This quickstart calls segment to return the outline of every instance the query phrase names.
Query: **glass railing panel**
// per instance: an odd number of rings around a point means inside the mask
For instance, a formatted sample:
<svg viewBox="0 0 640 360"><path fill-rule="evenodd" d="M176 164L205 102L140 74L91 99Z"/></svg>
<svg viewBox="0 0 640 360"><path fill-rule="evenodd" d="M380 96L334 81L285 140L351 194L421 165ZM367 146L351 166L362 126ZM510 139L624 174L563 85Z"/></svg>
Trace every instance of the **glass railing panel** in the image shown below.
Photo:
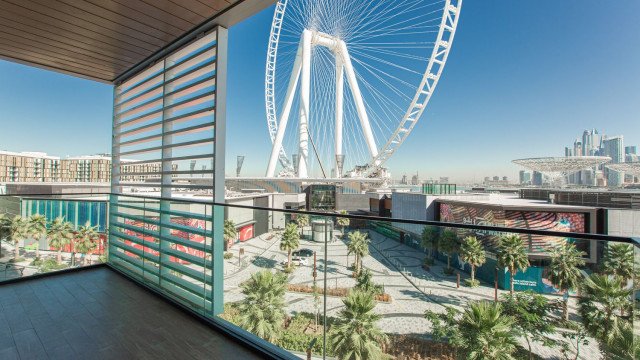
<svg viewBox="0 0 640 360"><path fill-rule="evenodd" d="M636 269L628 254L638 251L632 244L540 232L522 234L482 228L465 229L453 224L449 226L347 217L331 214L310 215L225 206L226 226L236 230L227 239L224 265L225 307L222 318L286 350L303 357L309 349L313 357L347 358L350 352L367 352L372 358L383 353L393 358L464 358L484 341L490 341L491 351L510 354L517 358L559 358L632 358L638 330L633 316L635 277L623 276L613 263ZM481 319L465 318L480 312L485 315L491 311L499 313L495 324L471 331ZM611 312L601 312L607 305L599 291L610 291L616 295ZM500 328L506 343L491 342ZM290 248L293 267L288 268Z"/></svg>
<svg viewBox="0 0 640 360"><path fill-rule="evenodd" d="M20 196L16 195L0 195L0 281L24 277L66 269L81 267L106 261L108 220L108 195L76 194L67 196L39 195Z"/></svg>
<svg viewBox="0 0 640 360"><path fill-rule="evenodd" d="M332 284L341 271L327 256L327 248L333 245L334 238L332 218L324 216L291 215L283 212L226 206L224 210L225 221L224 284L224 312L220 314L221 318L281 348L302 356L310 348L313 355L317 357L323 354L326 324L324 315L328 297L334 296L324 291L327 284ZM327 232L320 228L326 226Z"/></svg>

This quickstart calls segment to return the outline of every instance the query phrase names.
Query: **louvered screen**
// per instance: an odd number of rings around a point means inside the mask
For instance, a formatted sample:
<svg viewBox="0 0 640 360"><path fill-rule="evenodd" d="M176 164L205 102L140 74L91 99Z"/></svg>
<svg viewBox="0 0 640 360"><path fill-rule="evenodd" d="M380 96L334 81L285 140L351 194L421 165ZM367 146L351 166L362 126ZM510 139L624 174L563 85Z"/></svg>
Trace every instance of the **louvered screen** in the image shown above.
<svg viewBox="0 0 640 360"><path fill-rule="evenodd" d="M153 286L170 296L206 314L222 312L222 260L223 245L222 234L223 214L216 211L212 205L200 204L196 201L224 202L224 139L227 30L220 27L159 61L152 66L115 87L114 95L112 192L110 208L110 245L109 262L128 274Z"/></svg>

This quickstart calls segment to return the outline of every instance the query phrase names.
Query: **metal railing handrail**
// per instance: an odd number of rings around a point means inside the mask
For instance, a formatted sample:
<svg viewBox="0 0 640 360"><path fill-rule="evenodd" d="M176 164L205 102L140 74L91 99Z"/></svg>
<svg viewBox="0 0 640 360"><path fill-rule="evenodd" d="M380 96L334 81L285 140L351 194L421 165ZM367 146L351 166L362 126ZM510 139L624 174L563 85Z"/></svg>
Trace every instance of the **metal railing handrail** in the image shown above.
<svg viewBox="0 0 640 360"><path fill-rule="evenodd" d="M42 197L53 198L65 196L109 196L109 202L112 203L112 196L135 198L146 200L163 201L192 204L199 204L203 205L277 212L288 214L294 214L330 217L339 217L353 220L376 221L391 223L430 226L448 228L473 230L506 233L511 233L569 238L589 240L594 240L627 243L640 247L640 238L602 234L567 232L521 228L455 223L444 222L440 221L405 219L390 218L377 216L333 213L316 211L304 211L292 209L283 209L246 205L221 203L203 199L171 198L165 198L154 196L146 196L134 194L108 193L69 193L67 194L27 194L23 195L15 194L0 194L0 197L12 197L35 198Z"/></svg>

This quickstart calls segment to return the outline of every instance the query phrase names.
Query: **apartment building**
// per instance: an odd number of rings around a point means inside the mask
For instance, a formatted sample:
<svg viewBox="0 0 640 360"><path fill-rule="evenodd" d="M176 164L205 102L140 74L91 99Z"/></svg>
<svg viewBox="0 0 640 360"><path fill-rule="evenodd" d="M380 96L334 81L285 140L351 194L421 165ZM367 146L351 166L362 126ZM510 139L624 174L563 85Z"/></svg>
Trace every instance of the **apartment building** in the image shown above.
<svg viewBox="0 0 640 360"><path fill-rule="evenodd" d="M0 182L51 182L60 181L61 161L59 157L51 156L41 152L18 152L0 151Z"/></svg>
<svg viewBox="0 0 640 360"><path fill-rule="evenodd" d="M61 160L61 182L110 182L111 170L111 157L107 154L103 154L99 155L95 155L71 157Z"/></svg>

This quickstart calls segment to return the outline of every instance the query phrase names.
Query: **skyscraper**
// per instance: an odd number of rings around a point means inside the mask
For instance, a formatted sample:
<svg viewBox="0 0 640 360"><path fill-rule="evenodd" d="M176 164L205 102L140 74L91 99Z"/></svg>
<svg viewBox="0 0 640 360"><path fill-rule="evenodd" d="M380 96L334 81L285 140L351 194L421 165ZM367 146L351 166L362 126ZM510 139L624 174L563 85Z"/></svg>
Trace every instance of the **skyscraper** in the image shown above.
<svg viewBox="0 0 640 360"><path fill-rule="evenodd" d="M637 153L637 147L635 146L625 146L625 155L636 155Z"/></svg>
<svg viewBox="0 0 640 360"><path fill-rule="evenodd" d="M582 143L579 138L574 141L574 147L573 152L574 156L581 156L583 155L582 150Z"/></svg>
<svg viewBox="0 0 640 360"><path fill-rule="evenodd" d="M595 128L591 130L584 130L582 137L582 156L592 156L597 155L598 151L601 146L601 136Z"/></svg>
<svg viewBox="0 0 640 360"><path fill-rule="evenodd" d="M624 144L622 135L618 136L606 137L602 139L602 146L604 155L612 158L611 163L621 163L625 161L624 152ZM605 171L605 175L607 179L608 186L621 186L623 182L624 176L624 172L618 172L607 169Z"/></svg>
<svg viewBox="0 0 640 360"><path fill-rule="evenodd" d="M535 171L534 170L532 177L532 185L541 186L543 182L543 174L539 172Z"/></svg>
<svg viewBox="0 0 640 360"><path fill-rule="evenodd" d="M523 170L520 170L519 175L519 184L524 185L532 184L531 183L531 173L527 171Z"/></svg>
<svg viewBox="0 0 640 360"><path fill-rule="evenodd" d="M573 149L568 147L565 147L565 157L569 157L573 156Z"/></svg>

